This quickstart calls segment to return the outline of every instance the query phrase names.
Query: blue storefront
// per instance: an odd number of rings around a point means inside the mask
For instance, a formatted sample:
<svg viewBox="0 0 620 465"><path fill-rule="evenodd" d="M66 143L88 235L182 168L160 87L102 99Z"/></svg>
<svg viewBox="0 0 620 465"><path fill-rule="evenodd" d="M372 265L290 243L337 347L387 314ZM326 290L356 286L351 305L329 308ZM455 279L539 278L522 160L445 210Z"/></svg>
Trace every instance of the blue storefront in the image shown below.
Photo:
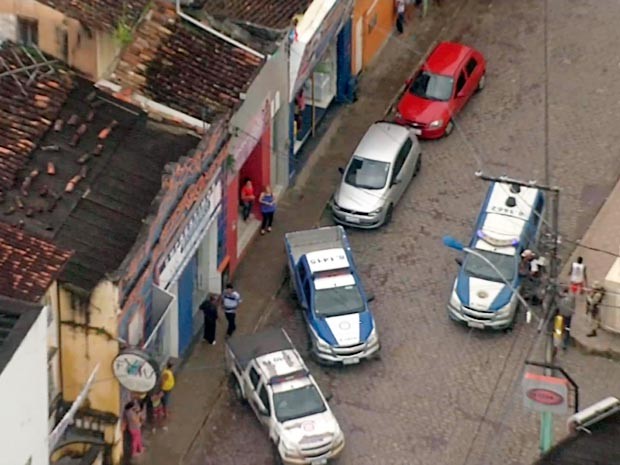
<svg viewBox="0 0 620 465"><path fill-rule="evenodd" d="M291 32L290 63L290 94L291 118L289 130L291 142L289 155L290 159L289 168L289 177L294 177L301 167L299 152L304 143L315 134L319 124L334 102L350 102L355 88L351 74L351 17L353 0L314 0L304 15L298 19L296 30Z"/></svg>

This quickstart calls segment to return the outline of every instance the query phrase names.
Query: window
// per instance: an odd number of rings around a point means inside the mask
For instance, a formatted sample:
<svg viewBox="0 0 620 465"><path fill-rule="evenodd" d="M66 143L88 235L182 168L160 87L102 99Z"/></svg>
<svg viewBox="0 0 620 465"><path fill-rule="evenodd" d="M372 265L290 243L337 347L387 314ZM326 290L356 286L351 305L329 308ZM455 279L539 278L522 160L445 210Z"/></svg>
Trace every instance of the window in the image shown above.
<svg viewBox="0 0 620 465"><path fill-rule="evenodd" d="M63 61L68 62L69 56L69 40L68 33L67 29L60 27L56 27L56 36L58 48L58 52Z"/></svg>
<svg viewBox="0 0 620 465"><path fill-rule="evenodd" d="M317 315L325 317L329 317L363 312L365 309L364 301L357 286L353 285L339 287L316 290L315 295L315 307Z"/></svg>
<svg viewBox="0 0 620 465"><path fill-rule="evenodd" d="M367 189L381 189L385 187L390 167L389 163L373 160L363 158L354 156L345 175L345 183L358 188Z"/></svg>
<svg viewBox="0 0 620 465"><path fill-rule="evenodd" d="M307 279L303 281L303 291L307 302L309 302L310 298L310 281L311 280Z"/></svg>
<svg viewBox="0 0 620 465"><path fill-rule="evenodd" d="M260 400L267 411L269 415L271 412L268 394L264 386L265 385L262 385L260 390L259 395Z"/></svg>
<svg viewBox="0 0 620 465"><path fill-rule="evenodd" d="M469 77L472 73L473 72L477 65L477 63L475 59L473 58L471 58L467 64L466 67L466 71Z"/></svg>
<svg viewBox="0 0 620 465"><path fill-rule="evenodd" d="M410 87L409 92L423 99L439 101L447 101L450 97L453 85L453 78L446 76L433 74L426 71L422 71L415 77L413 82Z"/></svg>
<svg viewBox="0 0 620 465"><path fill-rule="evenodd" d="M394 164L394 168L392 177L392 181L394 181L400 172L406 160L408 155L411 150L413 143L411 139L407 138L406 142L402 146L398 154Z"/></svg>
<svg viewBox="0 0 620 465"><path fill-rule="evenodd" d="M464 88L466 80L464 72L461 72L457 81L456 90L457 95L463 88Z"/></svg>
<svg viewBox="0 0 620 465"><path fill-rule="evenodd" d="M464 269L467 274L473 277L488 281L493 281L503 283L507 282L512 282L516 274L518 265L517 255L508 255L477 249L476 253L486 258L488 262L474 254L467 254L464 265ZM491 268L489 262L495 266Z"/></svg>
<svg viewBox="0 0 620 465"><path fill-rule="evenodd" d="M255 389L256 389L258 385L260 380L260 376L254 367L251 367L249 375L250 376L250 380L254 388Z"/></svg>
<svg viewBox="0 0 620 465"><path fill-rule="evenodd" d="M18 41L26 45L38 45L38 20L32 18L18 17L17 20L18 37Z"/></svg>
<svg viewBox="0 0 620 465"><path fill-rule="evenodd" d="M300 388L274 394L274 407L276 416L280 422L283 422L316 414L326 411L326 407L320 394L314 385L310 384Z"/></svg>

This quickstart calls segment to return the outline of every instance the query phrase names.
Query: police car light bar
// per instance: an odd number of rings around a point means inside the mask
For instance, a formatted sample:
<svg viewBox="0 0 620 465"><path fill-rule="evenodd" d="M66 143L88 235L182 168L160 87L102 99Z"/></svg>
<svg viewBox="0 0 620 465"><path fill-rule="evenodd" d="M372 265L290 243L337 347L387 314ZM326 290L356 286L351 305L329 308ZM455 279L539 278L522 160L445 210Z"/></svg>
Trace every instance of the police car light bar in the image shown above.
<svg viewBox="0 0 620 465"><path fill-rule="evenodd" d="M510 247L508 246L517 247L520 241L517 238L503 239L494 238L483 231L478 229L477 233L477 237L482 240L496 247Z"/></svg>

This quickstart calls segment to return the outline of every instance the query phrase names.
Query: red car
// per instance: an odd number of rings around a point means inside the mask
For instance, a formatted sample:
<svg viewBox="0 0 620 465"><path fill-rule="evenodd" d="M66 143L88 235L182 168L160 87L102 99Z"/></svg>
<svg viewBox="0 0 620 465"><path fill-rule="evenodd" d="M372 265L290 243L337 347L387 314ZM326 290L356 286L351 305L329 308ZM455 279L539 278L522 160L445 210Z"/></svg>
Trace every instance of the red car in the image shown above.
<svg viewBox="0 0 620 465"><path fill-rule="evenodd" d="M420 70L407 80L406 90L398 104L395 122L411 127L420 138L435 139L449 135L454 128L453 118L464 106L474 93L483 88L485 83L486 62L481 53L467 46L450 42L442 42L434 49Z"/></svg>

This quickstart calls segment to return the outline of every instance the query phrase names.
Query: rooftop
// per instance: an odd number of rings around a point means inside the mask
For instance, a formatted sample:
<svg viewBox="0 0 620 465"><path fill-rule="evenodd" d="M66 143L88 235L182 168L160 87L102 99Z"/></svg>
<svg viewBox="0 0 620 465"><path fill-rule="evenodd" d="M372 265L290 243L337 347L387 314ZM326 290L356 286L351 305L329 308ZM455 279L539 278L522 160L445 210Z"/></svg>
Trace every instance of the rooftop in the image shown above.
<svg viewBox="0 0 620 465"><path fill-rule="evenodd" d="M266 379L271 380L277 377L280 378L295 373L302 373L305 375L306 369L296 350L292 349L290 349L267 354L257 358L256 361Z"/></svg>
<svg viewBox="0 0 620 465"><path fill-rule="evenodd" d="M243 100L245 93L264 62L261 58L189 23L177 16L174 5L155 0L154 6L135 31L133 42L124 51L110 81L159 103L198 119L211 123L221 114L237 108Z"/></svg>
<svg viewBox="0 0 620 465"><path fill-rule="evenodd" d="M42 306L31 303L0 296L0 374L2 372L20 346L22 341L28 333L42 310Z"/></svg>
<svg viewBox="0 0 620 465"><path fill-rule="evenodd" d="M9 100L0 100L0 114L10 115L9 125L17 114L20 119L13 129L25 148L20 155L20 167L11 186L7 181L2 199L3 221L50 240L60 247L75 252L58 279L88 292L107 274L118 268L134 243L161 185L163 170L166 164L176 161L198 145L199 140L193 136L175 133L154 125L140 109L114 99L95 88L91 82L59 71L50 75L39 74L28 86L28 76L23 73L0 78L0 89L11 83L16 75L30 96L17 105ZM54 94L54 100L41 100L41 83L63 82L64 94ZM9 152L11 146L0 141L0 165L10 163L15 157ZM21 128L44 125L47 131L27 132ZM0 55L10 62L11 54L5 48ZM31 103L45 101L48 105L45 109ZM43 119L41 111L48 111Z"/></svg>
<svg viewBox="0 0 620 465"><path fill-rule="evenodd" d="M129 26L135 23L143 12L149 3L149 0L133 0L129 1L117 0L38 0L38 1L53 8L69 17L77 20L85 26L93 30L107 31L115 29L119 23L123 23Z"/></svg>
<svg viewBox="0 0 620 465"><path fill-rule="evenodd" d="M447 76L453 76L458 72L458 67L469 51L469 47L461 44L450 42L443 42L438 44L426 61L425 66L430 72Z"/></svg>
<svg viewBox="0 0 620 465"><path fill-rule="evenodd" d="M7 224L0 223L0 295L35 303L40 301L48 288L57 277L71 256L70 252L59 249L49 242L25 233L25 232Z"/></svg>
<svg viewBox="0 0 620 465"><path fill-rule="evenodd" d="M303 14L312 2L312 0L206 0L204 3L204 9L210 14L217 17L224 17L242 23L247 23L267 28L280 30L288 28L291 25L293 17L299 14Z"/></svg>

